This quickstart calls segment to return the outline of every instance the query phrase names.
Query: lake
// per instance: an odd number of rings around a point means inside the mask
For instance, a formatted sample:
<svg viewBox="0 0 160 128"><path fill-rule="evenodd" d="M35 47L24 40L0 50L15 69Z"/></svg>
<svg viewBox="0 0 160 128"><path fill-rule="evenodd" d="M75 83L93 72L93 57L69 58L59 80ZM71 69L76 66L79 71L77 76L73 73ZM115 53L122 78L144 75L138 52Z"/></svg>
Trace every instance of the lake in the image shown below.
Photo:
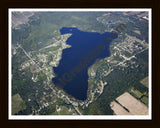
<svg viewBox="0 0 160 128"><path fill-rule="evenodd" d="M66 43L70 45L71 45L71 47L63 50L62 53L62 57L59 63L58 67L53 67L53 70L56 75L56 77L52 79L53 83L58 86L61 86L65 92L79 100L84 100L87 98L88 80L88 68L92 65L94 64L97 59L101 59L110 56L110 52L109 49L110 43L105 40L106 37L111 37L111 33L109 32L102 33L94 32L87 32L79 30L76 28L70 28L64 27L60 29L60 31L61 35L66 34L73 34L67 39Z"/></svg>

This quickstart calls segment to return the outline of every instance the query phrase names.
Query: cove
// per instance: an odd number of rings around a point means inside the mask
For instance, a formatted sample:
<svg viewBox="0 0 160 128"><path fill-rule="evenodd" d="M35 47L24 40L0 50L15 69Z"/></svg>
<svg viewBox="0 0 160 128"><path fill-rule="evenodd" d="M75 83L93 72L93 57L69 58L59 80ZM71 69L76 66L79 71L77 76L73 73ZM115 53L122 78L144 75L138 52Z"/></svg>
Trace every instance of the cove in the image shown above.
<svg viewBox="0 0 160 128"><path fill-rule="evenodd" d="M63 50L62 53L62 57L59 63L58 67L53 67L53 70L56 75L56 77L52 79L53 83L56 85L61 84L59 83L64 84L63 89L65 92L79 100L86 100L87 96L88 82L88 68L93 64L94 64L97 59L101 59L110 56L109 45L110 47L110 42L106 42L105 38L106 39L112 36L110 35L114 33L107 32L103 33L93 32L87 32L79 30L76 28L63 27L60 30L61 35L66 34L73 34L67 39L66 44L72 45L70 46L72 47ZM87 62L83 69L82 68L79 72L73 73L72 71L72 76L71 72L83 59L84 61L84 57L88 57L92 56L93 50L100 44L106 45L105 46L103 50L102 50L88 61ZM114 37L114 39L116 38L118 37ZM70 74L70 75L66 75L69 74Z"/></svg>

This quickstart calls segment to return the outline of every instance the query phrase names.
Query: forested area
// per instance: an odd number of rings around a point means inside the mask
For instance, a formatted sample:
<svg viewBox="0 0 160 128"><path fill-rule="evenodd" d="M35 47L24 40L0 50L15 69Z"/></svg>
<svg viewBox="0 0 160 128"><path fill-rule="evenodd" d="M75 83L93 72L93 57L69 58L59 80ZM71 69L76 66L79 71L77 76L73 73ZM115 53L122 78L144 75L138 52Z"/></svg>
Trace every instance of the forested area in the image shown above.
<svg viewBox="0 0 160 128"><path fill-rule="evenodd" d="M132 87L133 87L143 93L146 92L148 92L148 88L147 88L143 85L140 82L140 80L147 76L148 76L148 52L146 49L145 51L137 55L136 64L140 65L136 68L131 68L130 66L124 69L124 71L122 71L120 67L116 67L113 72L111 72L108 76L103 78L103 81L107 81L107 86L105 86L103 94L99 97L96 101L89 105L89 107L85 110L84 111L85 114L102 115L112 115L113 113L113 112L109 106L112 101L125 92L129 92Z"/></svg>

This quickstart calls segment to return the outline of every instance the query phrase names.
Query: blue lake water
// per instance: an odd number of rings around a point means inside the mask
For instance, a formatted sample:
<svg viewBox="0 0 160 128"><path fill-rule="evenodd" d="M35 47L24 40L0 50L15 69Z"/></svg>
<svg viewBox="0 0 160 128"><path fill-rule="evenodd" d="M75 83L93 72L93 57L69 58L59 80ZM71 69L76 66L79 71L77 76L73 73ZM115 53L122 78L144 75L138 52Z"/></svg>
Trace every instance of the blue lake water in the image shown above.
<svg viewBox="0 0 160 128"><path fill-rule="evenodd" d="M110 52L109 49L110 43L106 42L105 38L110 37L111 37L111 33L109 32L102 33L92 32L87 32L79 30L76 28L70 28L64 27L60 29L61 35L66 34L73 34L67 39L66 43L70 45L71 45L71 47L63 50L62 53L62 57L59 63L58 67L53 67L54 72L56 75L56 77L52 79L53 83L57 85L57 86L61 85L61 88L70 95L74 97L79 100L84 100L87 98L88 80L88 69L91 65L95 63L96 60L110 56ZM104 47L102 49L102 46L106 46Z"/></svg>

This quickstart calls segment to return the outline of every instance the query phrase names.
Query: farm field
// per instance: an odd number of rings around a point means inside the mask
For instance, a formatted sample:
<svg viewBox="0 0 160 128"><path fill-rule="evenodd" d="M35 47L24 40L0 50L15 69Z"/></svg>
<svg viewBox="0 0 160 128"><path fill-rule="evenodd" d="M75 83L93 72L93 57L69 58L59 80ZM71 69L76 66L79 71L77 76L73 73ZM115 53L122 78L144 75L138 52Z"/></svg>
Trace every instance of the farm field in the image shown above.
<svg viewBox="0 0 160 128"><path fill-rule="evenodd" d="M127 92L124 93L116 99L120 104L129 110L131 114L136 115L148 115L148 108L142 103L132 96Z"/></svg>
<svg viewBox="0 0 160 128"><path fill-rule="evenodd" d="M149 76L145 77L145 78L141 80L141 83L148 88L149 83L147 82L149 82L148 77Z"/></svg>
<svg viewBox="0 0 160 128"><path fill-rule="evenodd" d="M12 114L15 114L21 110L25 109L26 107L24 102L18 93L13 96L12 97Z"/></svg>
<svg viewBox="0 0 160 128"><path fill-rule="evenodd" d="M113 110L115 115L130 115L132 114L127 111L120 105L114 101L112 102L111 102L110 106L112 110Z"/></svg>

